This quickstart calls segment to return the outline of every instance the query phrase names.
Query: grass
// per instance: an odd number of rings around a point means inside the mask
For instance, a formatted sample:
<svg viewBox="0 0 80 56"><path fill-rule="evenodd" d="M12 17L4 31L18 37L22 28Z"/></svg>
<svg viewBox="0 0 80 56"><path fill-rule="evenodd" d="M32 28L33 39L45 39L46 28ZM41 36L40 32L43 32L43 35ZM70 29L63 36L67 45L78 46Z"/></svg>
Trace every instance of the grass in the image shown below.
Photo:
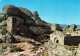
<svg viewBox="0 0 80 56"><path fill-rule="evenodd" d="M39 47L38 45L35 45L32 51L36 51L40 48Z"/></svg>
<svg viewBox="0 0 80 56"><path fill-rule="evenodd" d="M30 40L26 40L26 42L32 42Z"/></svg>
<svg viewBox="0 0 80 56"><path fill-rule="evenodd" d="M10 46L10 48L15 48L16 46L17 45L14 45Z"/></svg>
<svg viewBox="0 0 80 56"><path fill-rule="evenodd" d="M2 46L2 49L7 49L7 46Z"/></svg>
<svg viewBox="0 0 80 56"><path fill-rule="evenodd" d="M18 51L22 51L20 47L15 47L11 49L10 52Z"/></svg>
<svg viewBox="0 0 80 56"><path fill-rule="evenodd" d="M35 42L28 40L22 40L20 41L20 39L16 39L17 42L23 42L27 42L33 45L35 45Z"/></svg>
<svg viewBox="0 0 80 56"><path fill-rule="evenodd" d="M24 41L19 41L22 42L26 42Z"/></svg>
<svg viewBox="0 0 80 56"><path fill-rule="evenodd" d="M33 45L35 45L35 42L28 40L26 40L27 42Z"/></svg>

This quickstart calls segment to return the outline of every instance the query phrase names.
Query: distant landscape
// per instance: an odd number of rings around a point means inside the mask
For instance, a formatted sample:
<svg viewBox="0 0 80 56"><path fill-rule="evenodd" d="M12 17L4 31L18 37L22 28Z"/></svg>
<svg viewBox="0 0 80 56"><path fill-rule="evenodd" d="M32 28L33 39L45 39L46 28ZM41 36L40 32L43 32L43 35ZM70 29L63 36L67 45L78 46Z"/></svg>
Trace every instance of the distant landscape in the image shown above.
<svg viewBox="0 0 80 56"><path fill-rule="evenodd" d="M62 27L64 27L68 24L58 24ZM80 27L80 25L76 25L77 27L78 30Z"/></svg>

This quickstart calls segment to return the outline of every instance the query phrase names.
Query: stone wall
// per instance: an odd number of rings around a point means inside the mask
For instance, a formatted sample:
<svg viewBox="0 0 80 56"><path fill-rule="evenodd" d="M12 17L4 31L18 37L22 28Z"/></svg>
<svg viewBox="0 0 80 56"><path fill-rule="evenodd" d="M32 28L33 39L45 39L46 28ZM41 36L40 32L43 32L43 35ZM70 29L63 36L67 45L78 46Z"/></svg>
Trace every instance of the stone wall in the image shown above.
<svg viewBox="0 0 80 56"><path fill-rule="evenodd" d="M58 43L62 45L64 45L64 37L65 37L63 33L59 31L57 31L53 32L50 36L50 40L54 43Z"/></svg>
<svg viewBox="0 0 80 56"><path fill-rule="evenodd" d="M13 34L16 33L17 28L16 19L15 17L8 17L7 22L7 31Z"/></svg>
<svg viewBox="0 0 80 56"><path fill-rule="evenodd" d="M80 36L68 36L70 37L65 37L64 41L64 45L68 45L72 46L73 45L78 46L80 42Z"/></svg>

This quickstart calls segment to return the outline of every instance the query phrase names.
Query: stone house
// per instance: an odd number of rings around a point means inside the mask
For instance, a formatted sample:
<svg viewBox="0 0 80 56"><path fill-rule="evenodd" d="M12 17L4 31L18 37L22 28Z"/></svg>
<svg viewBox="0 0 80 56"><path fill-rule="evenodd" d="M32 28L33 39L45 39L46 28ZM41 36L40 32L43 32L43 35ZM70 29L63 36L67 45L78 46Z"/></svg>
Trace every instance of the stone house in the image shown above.
<svg viewBox="0 0 80 56"><path fill-rule="evenodd" d="M57 31L53 32L50 36L50 40L53 42L51 43L58 43L62 45L64 45L64 37L65 37L63 33L59 31Z"/></svg>
<svg viewBox="0 0 80 56"><path fill-rule="evenodd" d="M71 45L75 46L78 46L80 42L80 36L74 36L63 34L63 32L57 31L53 32L50 36L50 40L53 42L51 43L57 43L55 44L59 43L61 45L66 45L73 46Z"/></svg>

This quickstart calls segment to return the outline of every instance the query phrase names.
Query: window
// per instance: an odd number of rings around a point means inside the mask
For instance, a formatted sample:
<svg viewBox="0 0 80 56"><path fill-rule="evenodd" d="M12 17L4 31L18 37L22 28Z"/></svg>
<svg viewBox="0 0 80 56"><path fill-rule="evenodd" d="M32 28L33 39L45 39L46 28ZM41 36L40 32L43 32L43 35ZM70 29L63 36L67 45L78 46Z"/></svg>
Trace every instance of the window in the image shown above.
<svg viewBox="0 0 80 56"><path fill-rule="evenodd" d="M59 43L58 39L57 41L56 39L56 43Z"/></svg>
<svg viewBox="0 0 80 56"><path fill-rule="evenodd" d="M13 23L16 23L16 19L17 18L13 17Z"/></svg>

